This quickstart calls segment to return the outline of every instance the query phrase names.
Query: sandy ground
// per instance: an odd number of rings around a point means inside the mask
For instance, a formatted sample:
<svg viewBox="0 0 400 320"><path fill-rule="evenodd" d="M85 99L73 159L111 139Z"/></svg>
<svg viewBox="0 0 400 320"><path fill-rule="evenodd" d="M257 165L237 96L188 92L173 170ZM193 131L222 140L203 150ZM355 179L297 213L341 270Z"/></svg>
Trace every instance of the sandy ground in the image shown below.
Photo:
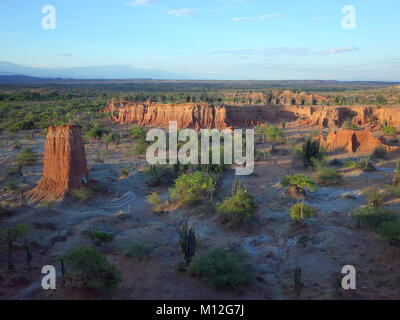
<svg viewBox="0 0 400 320"><path fill-rule="evenodd" d="M104 163L95 162L99 150L104 150L104 144L94 142L88 143L86 149L91 178L107 185L110 194L106 196L98 195L86 205L80 205L71 200L67 200L49 210L41 207L21 207L13 216L3 219L0 223L25 222L31 226L32 232L29 237L33 258L31 271L26 268L22 249L15 254L16 270L9 272L6 268L6 254L0 252L0 299L197 299L201 300L218 299L400 299L400 248L390 247L373 232L355 229L348 215L350 211L366 203L362 192L371 185L382 186L390 182L394 164L393 159L377 163L378 171L370 173L341 169L345 180L339 185L319 187L317 192L308 194L306 202L318 210L318 215L302 225L294 224L288 216L288 209L296 200L286 196L279 184L282 177L289 173L303 173L313 175L311 171L292 167L291 151L296 143L311 130L306 127L288 127L286 131L289 143L280 147L280 152L264 161L256 163L255 174L243 178L257 202L258 207L255 219L248 225L235 231L223 227L205 205L190 207L174 207L161 214L155 214L146 200L146 195L155 190L165 199L168 195L168 187L149 188L146 184L148 177L141 172L143 162L137 162L128 154L131 144L128 140L101 156ZM100 296L87 290L60 287L54 291L45 291L40 288L42 265L54 265L60 269L57 257L74 247L89 243L81 234L94 225L116 236L114 241L100 248L110 261L116 264L123 278L120 288L110 296ZM178 270L178 264L183 261L177 229L186 218L195 226L199 251L221 245L246 252L248 262L256 275L249 285L241 291L217 291L196 278L192 278ZM156 247L150 256L142 260L125 257L119 244L133 237L152 241ZM129 214L118 215L118 211L105 208L112 199L131 190L137 196ZM357 270L357 290L347 291L337 288L337 280L344 265L354 265ZM6 169L10 166L18 150L13 149L12 142L3 135L0 140L1 163L0 181L4 179ZM42 167L41 163L34 167L24 168L24 188L29 191L41 177ZM32 142L21 134L16 137L23 147L28 146L43 154L44 137L37 134ZM231 185L235 178L234 170L225 173L223 191L216 197L217 202L230 193ZM301 266L304 286L299 297L294 292L294 269ZM384 205L400 212L400 201L393 200ZM0 201L14 201L17 196L4 193L0 194ZM129 168L133 171L125 179L120 179L119 173L122 168ZM358 157L353 154L336 154L338 158ZM268 151L269 145L265 144L257 147Z"/></svg>

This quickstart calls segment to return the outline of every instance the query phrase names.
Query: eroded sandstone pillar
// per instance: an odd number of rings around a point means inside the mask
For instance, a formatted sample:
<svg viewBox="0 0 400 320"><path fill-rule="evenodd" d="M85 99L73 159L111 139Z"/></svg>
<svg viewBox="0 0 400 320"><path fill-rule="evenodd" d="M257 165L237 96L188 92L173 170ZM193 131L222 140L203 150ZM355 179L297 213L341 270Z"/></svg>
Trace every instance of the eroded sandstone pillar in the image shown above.
<svg viewBox="0 0 400 320"><path fill-rule="evenodd" d="M74 189L80 188L88 183L88 172L84 145L81 134L81 126L67 125L66 126L50 127L46 138L44 157L44 162L43 177L35 188L28 193L28 199L31 201L51 201L63 198L66 194Z"/></svg>

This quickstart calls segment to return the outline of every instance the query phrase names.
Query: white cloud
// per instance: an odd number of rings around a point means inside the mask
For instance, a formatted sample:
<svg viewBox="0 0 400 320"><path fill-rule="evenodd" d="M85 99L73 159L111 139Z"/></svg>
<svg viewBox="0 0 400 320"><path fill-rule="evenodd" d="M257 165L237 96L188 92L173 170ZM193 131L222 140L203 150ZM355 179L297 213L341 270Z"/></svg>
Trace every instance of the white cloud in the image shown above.
<svg viewBox="0 0 400 320"><path fill-rule="evenodd" d="M252 18L242 17L236 17L232 18L232 21L237 22L248 22L253 20Z"/></svg>
<svg viewBox="0 0 400 320"><path fill-rule="evenodd" d="M358 49L352 46L348 46L344 47L333 47L323 51L320 52L323 54L334 54L346 52L358 51Z"/></svg>
<svg viewBox="0 0 400 320"><path fill-rule="evenodd" d="M274 14L269 14L263 15L259 17L259 20L265 20L277 17L279 17L282 15L278 13L272 13Z"/></svg>
<svg viewBox="0 0 400 320"><path fill-rule="evenodd" d="M148 6L153 3L153 0L132 0L134 1L130 1L127 3L126 4L130 6Z"/></svg>
<svg viewBox="0 0 400 320"><path fill-rule="evenodd" d="M188 8L184 8L182 9L174 9L167 11L168 14L180 17L189 17L193 16L196 12L196 10L194 9Z"/></svg>

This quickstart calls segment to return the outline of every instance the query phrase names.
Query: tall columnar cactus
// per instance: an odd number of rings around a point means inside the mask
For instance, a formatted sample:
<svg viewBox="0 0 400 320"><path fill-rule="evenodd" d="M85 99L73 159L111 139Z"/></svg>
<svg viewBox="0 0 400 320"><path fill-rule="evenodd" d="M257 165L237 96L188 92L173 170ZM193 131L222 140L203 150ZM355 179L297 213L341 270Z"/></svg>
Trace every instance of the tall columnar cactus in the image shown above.
<svg viewBox="0 0 400 320"><path fill-rule="evenodd" d="M195 233L193 229L193 226L188 224L188 222L185 222L180 228L180 237L181 247L184 254L186 264L189 265L191 262L195 254L196 248L196 238Z"/></svg>

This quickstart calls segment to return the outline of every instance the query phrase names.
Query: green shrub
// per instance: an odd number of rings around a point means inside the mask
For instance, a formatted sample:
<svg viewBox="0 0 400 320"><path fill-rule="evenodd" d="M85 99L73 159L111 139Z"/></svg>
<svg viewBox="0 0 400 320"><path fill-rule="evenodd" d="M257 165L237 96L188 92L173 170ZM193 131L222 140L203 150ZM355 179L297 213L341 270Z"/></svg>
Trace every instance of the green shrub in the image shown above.
<svg viewBox="0 0 400 320"><path fill-rule="evenodd" d="M378 207L382 205L383 205L385 197L384 193L377 189L378 188L373 188L369 190L365 193L365 194L369 206Z"/></svg>
<svg viewBox="0 0 400 320"><path fill-rule="evenodd" d="M153 192L146 197L146 198L149 204L152 205L154 210L158 210L156 209L159 208L163 202L162 198L159 196L157 192Z"/></svg>
<svg viewBox="0 0 400 320"><path fill-rule="evenodd" d="M382 146L378 146L374 151L372 155L372 157L373 157L377 159L387 159L387 150Z"/></svg>
<svg viewBox="0 0 400 320"><path fill-rule="evenodd" d="M358 228L362 227L370 229L377 230L386 222L392 222L397 220L396 214L391 210L380 207L368 207L366 208L362 208L352 212L351 216L353 220L356 224Z"/></svg>
<svg viewBox="0 0 400 320"><path fill-rule="evenodd" d="M191 275L196 276L206 281L210 285L221 290L238 289L243 287L249 283L252 277L252 273L245 260L245 255L242 253L231 252L224 248L215 248L196 255L188 269L188 273Z"/></svg>
<svg viewBox="0 0 400 320"><path fill-rule="evenodd" d="M289 175L285 176L281 182L281 183L283 187L292 186L296 187L299 191L303 191L303 190L307 189L312 192L315 192L317 189L315 181L311 178L305 175L301 174L296 174L298 175Z"/></svg>
<svg viewBox="0 0 400 320"><path fill-rule="evenodd" d="M342 176L336 169L328 167L318 168L316 175L316 179L319 184L333 184L340 183L342 180Z"/></svg>
<svg viewBox="0 0 400 320"><path fill-rule="evenodd" d="M114 236L111 234L105 232L99 231L99 230L95 228L86 232L85 236L93 242L91 243L95 246L101 246L106 243L110 242L114 240Z"/></svg>
<svg viewBox="0 0 400 320"><path fill-rule="evenodd" d="M146 139L147 131L145 128L141 127L133 126L130 130L130 135L135 139L144 140Z"/></svg>
<svg viewBox="0 0 400 320"><path fill-rule="evenodd" d="M246 222L253 217L256 208L256 204L253 196L250 194L248 192L244 185L240 184L236 184L232 193L231 197L227 198L217 206L217 210L222 221L233 225L237 225Z"/></svg>
<svg viewBox="0 0 400 320"><path fill-rule="evenodd" d="M174 187L170 189L170 198L175 201L179 201L181 203L185 205L192 204L210 195L214 187L215 182L213 177L209 174L202 172L197 172L182 175L176 179Z"/></svg>
<svg viewBox="0 0 400 320"><path fill-rule="evenodd" d="M133 238L133 239L126 240L121 246L122 252L123 250L124 255L130 258L134 258L140 261L146 258L148 258L155 249L157 246L152 241L143 239L137 239Z"/></svg>
<svg viewBox="0 0 400 320"><path fill-rule="evenodd" d="M308 137L303 143L300 147L295 149L295 158L293 159L297 160L302 161L303 165L307 167L315 166L314 165L315 161L320 161L324 159L326 155L325 151L324 151L319 142L312 138L313 137Z"/></svg>
<svg viewBox="0 0 400 320"><path fill-rule="evenodd" d="M108 134L110 130L109 129L94 127L92 128L86 132L85 136L86 138L99 140L103 138L103 136L104 136Z"/></svg>
<svg viewBox="0 0 400 320"><path fill-rule="evenodd" d="M72 190L72 193L73 197L77 199L80 204L82 204L87 203L89 199L91 199L94 195L93 191L92 190L88 188L83 187L81 188Z"/></svg>
<svg viewBox="0 0 400 320"><path fill-rule="evenodd" d="M289 213L290 216L293 220L298 222L310 218L316 214L316 210L315 210L309 206L304 204L303 202L294 205L290 208Z"/></svg>
<svg viewBox="0 0 400 320"><path fill-rule="evenodd" d="M376 170L373 164L371 163L370 158L371 157L366 157L358 161L350 160L346 161L345 163L345 167L351 169L359 169L365 172L371 172Z"/></svg>
<svg viewBox="0 0 400 320"><path fill-rule="evenodd" d="M64 262L65 270L65 278L79 283L84 287L96 290L101 293L107 293L116 289L117 289L122 279L120 273L115 266L108 261L104 255L89 247L83 246L69 251L68 253L59 258Z"/></svg>
<svg viewBox="0 0 400 320"><path fill-rule="evenodd" d="M400 240L400 221L393 221L389 222L383 223L379 231L379 234L382 239L387 240L391 242L399 242Z"/></svg>
<svg viewBox="0 0 400 320"><path fill-rule="evenodd" d="M386 135L395 135L397 131L395 127L389 126L384 126L382 129L383 133Z"/></svg>

